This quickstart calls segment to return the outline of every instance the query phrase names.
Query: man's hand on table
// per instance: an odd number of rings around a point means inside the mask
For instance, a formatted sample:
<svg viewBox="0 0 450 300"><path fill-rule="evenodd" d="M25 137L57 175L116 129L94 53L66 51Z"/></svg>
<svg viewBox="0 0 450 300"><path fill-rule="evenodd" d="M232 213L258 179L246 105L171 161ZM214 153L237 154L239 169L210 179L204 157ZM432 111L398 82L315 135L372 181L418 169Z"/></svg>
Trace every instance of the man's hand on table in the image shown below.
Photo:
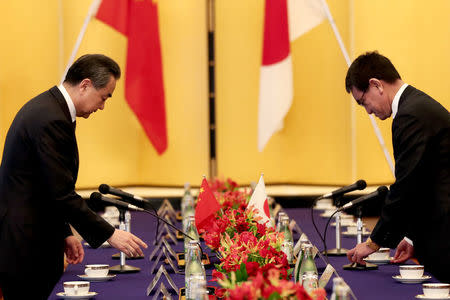
<svg viewBox="0 0 450 300"><path fill-rule="evenodd" d="M376 251L375 250L369 247L366 242L364 242L359 244L355 247L347 252L347 257L351 262L355 262L360 264L365 265L365 261L363 259L365 258L372 253Z"/></svg>
<svg viewBox="0 0 450 300"><path fill-rule="evenodd" d="M395 254L391 262L394 263L402 263L413 257L414 253L414 247L404 239L398 244Z"/></svg>
<svg viewBox="0 0 450 300"><path fill-rule="evenodd" d="M115 248L124 253L129 257L145 256L144 255L141 247L146 248L148 247L146 243L136 236L128 232L122 230L116 229L111 237L107 240L110 245Z"/></svg>
<svg viewBox="0 0 450 300"><path fill-rule="evenodd" d="M83 247L81 243L76 237L71 235L65 238L65 247L64 251L66 255L66 257L67 263L72 264L77 264L82 262L84 258L84 251Z"/></svg>

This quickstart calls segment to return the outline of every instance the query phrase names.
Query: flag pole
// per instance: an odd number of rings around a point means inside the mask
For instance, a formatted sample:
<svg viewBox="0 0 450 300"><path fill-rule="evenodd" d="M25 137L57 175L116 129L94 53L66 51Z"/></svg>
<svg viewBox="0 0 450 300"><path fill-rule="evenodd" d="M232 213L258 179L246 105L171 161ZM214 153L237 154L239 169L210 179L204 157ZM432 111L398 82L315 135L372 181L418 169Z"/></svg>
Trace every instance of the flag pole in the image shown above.
<svg viewBox="0 0 450 300"><path fill-rule="evenodd" d="M352 65L348 54L337 27L329 9L328 5L326 0L321 0L326 15L333 30L337 40L345 59L348 66ZM394 165L388 150L387 151L386 145L382 136L379 128L373 116L369 115L370 120L376 136L385 156L387 162L391 172L393 176L395 176Z"/></svg>
<svg viewBox="0 0 450 300"><path fill-rule="evenodd" d="M63 0L59 0L58 3L58 15L59 33L58 31L59 37L59 45L58 66L58 71L61 75L64 69L64 25L63 10L64 12Z"/></svg>
<svg viewBox="0 0 450 300"><path fill-rule="evenodd" d="M93 1L85 18L84 22L77 39L68 62L61 79L60 84L62 84L68 71L68 70L74 61L77 52L78 52L79 48L87 29L87 27L92 17L95 16L102 1L103 0L93 0Z"/></svg>
<svg viewBox="0 0 450 300"><path fill-rule="evenodd" d="M215 47L214 49L215 41L215 0L207 0L207 17L208 31L207 35L208 41L208 78L210 83L209 86L209 100L208 104L209 112L209 176L212 179L217 177L217 169L216 146L216 108L215 80Z"/></svg>

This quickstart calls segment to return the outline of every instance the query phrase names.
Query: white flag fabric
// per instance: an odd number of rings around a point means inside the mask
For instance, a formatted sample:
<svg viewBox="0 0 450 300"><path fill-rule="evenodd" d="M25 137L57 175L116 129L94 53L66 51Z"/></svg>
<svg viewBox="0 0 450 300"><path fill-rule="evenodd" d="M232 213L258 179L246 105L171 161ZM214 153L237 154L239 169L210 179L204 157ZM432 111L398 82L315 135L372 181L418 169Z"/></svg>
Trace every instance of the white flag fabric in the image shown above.
<svg viewBox="0 0 450 300"><path fill-rule="evenodd" d="M324 21L326 14L322 3L320 2L323 0L288 0L288 8L289 30L290 41L292 42L302 35L306 33Z"/></svg>
<svg viewBox="0 0 450 300"><path fill-rule="evenodd" d="M264 148L273 134L282 129L284 125L283 121L291 106L293 97L293 82L292 61L290 53L290 42L308 31L322 22L325 17L320 0L266 0L265 5L265 11L264 34L262 62L260 73L260 81L258 115L258 150L261 152Z"/></svg>
<svg viewBox="0 0 450 300"><path fill-rule="evenodd" d="M269 206L268 204L267 195L265 190L265 186L263 176L262 174L258 183L255 188L247 206L248 208L253 207L258 209L257 215L263 218L258 222L261 224L266 223L266 227L271 227Z"/></svg>

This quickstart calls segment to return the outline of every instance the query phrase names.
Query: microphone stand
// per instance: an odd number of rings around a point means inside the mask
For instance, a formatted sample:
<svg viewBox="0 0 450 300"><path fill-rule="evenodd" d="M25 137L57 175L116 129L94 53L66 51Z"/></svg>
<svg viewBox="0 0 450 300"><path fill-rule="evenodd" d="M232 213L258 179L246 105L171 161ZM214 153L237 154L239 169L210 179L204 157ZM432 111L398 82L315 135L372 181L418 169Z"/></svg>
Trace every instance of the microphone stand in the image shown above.
<svg viewBox="0 0 450 300"><path fill-rule="evenodd" d="M120 253L120 265L117 265L109 268L110 272L115 273L132 273L139 272L140 268L128 265L126 265L126 257L125 253L121 252ZM123 230L127 230L127 227L125 223L125 209L121 208L118 207L119 211L119 218L120 224L119 229ZM129 231L129 223L128 225L128 229Z"/></svg>
<svg viewBox="0 0 450 300"><path fill-rule="evenodd" d="M374 270L379 268L376 264L372 264L367 262L366 263L365 265L354 262L349 264L343 265L343 269L346 270ZM362 215L362 210L360 205L357 209L357 244L363 243L362 242L362 234L363 230Z"/></svg>
<svg viewBox="0 0 450 300"><path fill-rule="evenodd" d="M337 212L335 216L336 230L336 248L327 250L322 253L329 256L344 256L348 253L348 249L341 248L341 211ZM339 209L341 205L341 202L342 196L338 196L335 198L333 198L337 208Z"/></svg>
<svg viewBox="0 0 450 300"><path fill-rule="evenodd" d="M125 231L130 232L131 232L131 213L127 210L125 213ZM127 259L135 260L138 259L142 259L145 257L143 256L138 256L132 257L126 256ZM120 259L122 253L117 253L112 255L112 259Z"/></svg>

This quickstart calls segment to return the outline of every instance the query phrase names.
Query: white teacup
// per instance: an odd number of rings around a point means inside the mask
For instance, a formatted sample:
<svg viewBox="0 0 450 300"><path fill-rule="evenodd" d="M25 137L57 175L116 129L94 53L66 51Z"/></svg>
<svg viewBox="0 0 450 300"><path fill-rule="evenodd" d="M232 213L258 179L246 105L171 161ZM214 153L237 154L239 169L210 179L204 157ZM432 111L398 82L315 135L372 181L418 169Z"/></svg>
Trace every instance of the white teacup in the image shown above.
<svg viewBox="0 0 450 300"><path fill-rule="evenodd" d="M108 275L109 269L109 265L107 264L89 264L91 265L86 265L85 270L85 274L90 277L104 277Z"/></svg>
<svg viewBox="0 0 450 300"><path fill-rule="evenodd" d="M380 248L379 250L373 253L368 256L368 259L373 260L388 260L390 257L390 248Z"/></svg>
<svg viewBox="0 0 450 300"><path fill-rule="evenodd" d="M66 295L71 296L84 295L88 294L90 286L90 283L86 281L67 281L63 283L65 296Z"/></svg>
<svg viewBox="0 0 450 300"><path fill-rule="evenodd" d="M422 265L401 265L399 268L400 274L402 278L412 279L415 278L420 278L423 276L424 270L424 266Z"/></svg>
<svg viewBox="0 0 450 300"><path fill-rule="evenodd" d="M446 283L426 283L422 284L424 295L425 297L432 298L444 298L449 296L450 288L450 284Z"/></svg>

